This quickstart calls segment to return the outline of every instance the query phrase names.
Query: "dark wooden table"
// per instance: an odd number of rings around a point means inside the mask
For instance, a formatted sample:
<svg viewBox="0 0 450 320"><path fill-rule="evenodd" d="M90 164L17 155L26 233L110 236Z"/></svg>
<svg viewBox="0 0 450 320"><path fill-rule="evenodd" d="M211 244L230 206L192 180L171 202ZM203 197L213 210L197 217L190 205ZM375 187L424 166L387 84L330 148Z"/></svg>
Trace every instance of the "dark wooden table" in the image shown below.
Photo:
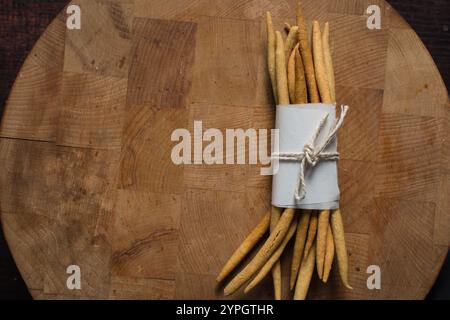
<svg viewBox="0 0 450 320"><path fill-rule="evenodd" d="M0 55L1 59L0 86L0 117L1 115L9 92L19 70L29 51L47 26L57 14L70 1L66 0L0 0ZM411 25L418 34L431 53L448 87L450 82L450 39L449 35L450 11L450 1L446 0L423 1L417 0L388 0ZM15 265L0 228L0 299L32 299ZM450 259L448 258L442 270L441 274L429 296L429 299L450 299Z"/></svg>

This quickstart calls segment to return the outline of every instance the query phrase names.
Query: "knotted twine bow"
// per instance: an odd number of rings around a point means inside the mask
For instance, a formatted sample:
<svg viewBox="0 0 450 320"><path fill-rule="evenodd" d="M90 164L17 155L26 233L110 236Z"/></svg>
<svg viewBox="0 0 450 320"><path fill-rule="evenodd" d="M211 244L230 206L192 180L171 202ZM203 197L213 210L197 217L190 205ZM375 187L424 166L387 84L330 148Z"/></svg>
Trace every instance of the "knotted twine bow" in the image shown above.
<svg viewBox="0 0 450 320"><path fill-rule="evenodd" d="M325 141L319 147L315 147L316 141L328 118L328 113L323 117L315 131L310 142L304 146L303 151L298 153L293 152L285 153L274 153L271 158L283 161L287 161L300 162L300 167L298 180L299 180L295 193L295 198L298 203L306 197L306 189L305 174L308 167L314 168L320 161L338 161L340 154L337 152L326 152L324 151L331 142L335 139L337 132L341 127L347 114L349 107L347 106L341 106L341 112L339 118L335 119L329 131Z"/></svg>

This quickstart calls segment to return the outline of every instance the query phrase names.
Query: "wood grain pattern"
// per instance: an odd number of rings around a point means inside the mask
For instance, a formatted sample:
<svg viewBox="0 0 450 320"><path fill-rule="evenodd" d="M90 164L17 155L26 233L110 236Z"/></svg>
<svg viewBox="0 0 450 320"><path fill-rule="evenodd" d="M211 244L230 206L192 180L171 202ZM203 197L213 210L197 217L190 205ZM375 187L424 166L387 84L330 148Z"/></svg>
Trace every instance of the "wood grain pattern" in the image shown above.
<svg viewBox="0 0 450 320"><path fill-rule="evenodd" d="M374 232L371 238L370 249L370 254L372 261L384 261L380 266L385 274L383 281L386 284L400 286L413 286L418 283L422 283L430 280L435 276L427 270L432 270L432 266L435 262L434 256L433 235L433 220L435 207L433 203L408 201L393 199L380 198L375 200L375 211L370 212L370 221ZM403 266L389 263L398 256L410 262L407 269ZM408 229L408 233L404 234L404 229ZM391 241L384 241L387 237Z"/></svg>
<svg viewBox="0 0 450 320"><path fill-rule="evenodd" d="M171 280L152 279L127 277L112 277L109 298L116 300L162 300L173 299L175 295L175 281Z"/></svg>
<svg viewBox="0 0 450 320"><path fill-rule="evenodd" d="M437 138L439 137L441 120L430 117L421 117L402 114L383 114L380 118L379 150L377 162L376 193L382 196L423 201L432 200L438 195L437 190L440 178L440 158L433 155L439 154L441 141Z"/></svg>
<svg viewBox="0 0 450 320"><path fill-rule="evenodd" d="M331 49L333 53L333 58L335 66L336 80L336 84L359 88L383 89L385 86L385 79L387 52L389 38L387 30L383 28L374 32L365 26L368 17L343 14L330 14L325 18L330 22L331 42ZM351 37L347 36L352 33Z"/></svg>
<svg viewBox="0 0 450 320"><path fill-rule="evenodd" d="M0 177L0 211L4 231L18 266L33 296L38 299L211 299L223 297L214 280L221 266L270 205L270 179L260 176L258 165L176 166L170 161L172 130L179 128L192 129L194 120L203 120L205 128L253 128L269 129L273 126L274 110L265 62L264 12L271 9L277 29L287 20L294 21L295 0L229 0L210 1L78 0L85 15L82 30L66 31L63 13L50 25L26 61L11 93L0 129L0 164L6 169ZM448 94L432 59L416 35L391 7L382 0L304 0L306 19L330 20L332 45L335 59L338 101L352 106L349 119L340 135L340 179L343 212L349 250L351 293L342 287L335 268L328 287L313 279L310 297L349 299L421 299L427 294L441 266L450 242L449 227L450 147L446 134L449 128ZM367 30L365 10L368 4L378 4L382 7L383 29L378 31ZM382 267L383 291L369 291L366 286L366 268L373 263ZM70 292L66 287L66 266L76 264L82 268L83 290ZM269 278L248 297L239 292L234 298L271 299L271 282Z"/></svg>
<svg viewBox="0 0 450 320"><path fill-rule="evenodd" d="M404 30L391 27L390 31L387 64L386 87L383 105L383 112L388 113L403 113L422 116L430 116L444 118L446 111L445 105L447 102L448 96L447 91L435 65L424 46L419 39L415 32L409 29Z"/></svg>
<svg viewBox="0 0 450 320"><path fill-rule="evenodd" d="M181 197L176 195L120 190L117 193L116 204L114 210L114 220L112 239L112 257L111 272L113 276L136 278L165 279L175 280L175 274L178 269L177 253L178 251L179 223L181 216ZM139 225L134 223L140 221ZM153 230L149 234L148 230Z"/></svg>
<svg viewBox="0 0 450 320"><path fill-rule="evenodd" d="M180 194L183 190L183 177L184 167L175 165L171 160L171 152L173 145L170 138L174 129L186 127L187 119L187 110L174 108L157 108L147 105L130 105L126 116L122 139L122 146L118 186L121 189L128 189L162 193L167 192L174 194Z"/></svg>
<svg viewBox="0 0 450 320"><path fill-rule="evenodd" d="M262 42L253 40L263 38L260 20L239 20L217 17L201 17L198 22L198 32L196 52L196 61L193 74L193 83L191 95L191 101L212 104L239 106L255 106L267 103L266 99L265 82L266 76L261 76L265 71L264 59L262 53L264 49ZM243 87L246 94L242 95Z"/></svg>
<svg viewBox="0 0 450 320"><path fill-rule="evenodd" d="M107 76L100 76L88 73L83 74L68 72L64 72L62 80L61 98L61 102L56 144L66 146L105 149L120 149L122 144L122 133L124 124L125 106L127 95L128 80L124 79Z"/></svg>
<svg viewBox="0 0 450 320"><path fill-rule="evenodd" d="M132 0L111 1L97 0L78 0L71 3L82 7L82 30L91 30L89 36L80 30L66 33L64 65L64 71L82 73L92 73L118 77L123 78L127 78L131 61L130 57L131 41L131 33L134 9ZM97 40L102 38L102 42Z"/></svg>
<svg viewBox="0 0 450 320"><path fill-rule="evenodd" d="M132 104L139 104L148 103L154 107L181 107L186 106L186 94L189 89L192 80L190 71L194 61L195 53L196 25L188 22L146 19L136 18L133 27L134 34L133 39L133 51L131 68L129 76L129 83L128 102Z"/></svg>
<svg viewBox="0 0 450 320"><path fill-rule="evenodd" d="M58 116L59 112L62 80L62 72L64 60L65 25L62 14L49 25L44 36L40 38L22 67L8 98L8 108L5 109L0 126L0 137L18 138L31 140L56 141Z"/></svg>
<svg viewBox="0 0 450 320"><path fill-rule="evenodd" d="M339 133L339 140L341 159L346 159L357 160L367 162L375 162L378 152L379 120L381 114L383 103L383 90L359 88L343 86L337 86L336 90L337 94L337 103L346 104L352 107L351 111L348 115L345 133Z"/></svg>

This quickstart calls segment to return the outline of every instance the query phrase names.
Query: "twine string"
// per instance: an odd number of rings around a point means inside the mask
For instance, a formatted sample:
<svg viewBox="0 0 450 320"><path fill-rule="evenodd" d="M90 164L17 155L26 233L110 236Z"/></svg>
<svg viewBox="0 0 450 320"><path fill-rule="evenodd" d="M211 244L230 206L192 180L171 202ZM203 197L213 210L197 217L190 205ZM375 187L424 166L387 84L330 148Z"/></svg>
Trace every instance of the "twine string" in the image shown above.
<svg viewBox="0 0 450 320"><path fill-rule="evenodd" d="M283 161L300 162L300 168L298 178L298 183L295 192L295 198L298 203L306 197L306 184L305 175L308 168L314 168L322 161L335 161L339 160L340 154L337 152L326 152L325 150L336 137L338 131L342 126L349 109L349 106L341 106L341 112L339 117L335 119L323 143L318 146L316 146L318 138L323 129L328 118L328 114L323 117L317 127L309 143L305 145L302 152L297 152L275 153L272 155L272 159Z"/></svg>

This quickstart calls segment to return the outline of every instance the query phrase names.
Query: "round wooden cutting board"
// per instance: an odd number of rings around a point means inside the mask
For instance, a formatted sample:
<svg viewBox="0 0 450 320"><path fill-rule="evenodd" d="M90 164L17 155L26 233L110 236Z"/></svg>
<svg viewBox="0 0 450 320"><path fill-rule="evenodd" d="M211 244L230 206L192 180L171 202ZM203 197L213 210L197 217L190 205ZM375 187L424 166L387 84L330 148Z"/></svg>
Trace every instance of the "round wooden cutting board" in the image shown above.
<svg viewBox="0 0 450 320"><path fill-rule="evenodd" d="M270 206L270 178L260 176L258 165L206 165L176 166L171 159L173 129L182 128L193 130L194 120L203 120L203 128L273 128L274 108L265 62L265 12L270 10L280 31L285 22L295 22L295 0L152 0L81 0L73 2L81 7L81 30L67 30L65 11L49 26L25 62L12 90L0 127L0 204L3 229L16 262L34 298L41 299L173 299L222 299L221 288L216 286L215 277L224 263ZM389 5L381 0L303 0L307 20L329 21L337 84L338 102L347 104L352 108L339 137L342 159L339 163L342 204L349 255L351 292L344 289L335 270L327 287L314 278L310 292L311 299L423 299L435 281L450 244L450 159L448 94L432 58L415 33ZM368 30L366 8L375 3L381 8L381 30ZM368 290L367 285L367 268L373 265L381 267L382 290ZM240 292L231 298L272 299L271 279L248 296ZM67 268L72 265L80 266L81 290L69 290ZM287 257L284 262L285 270L290 267Z"/></svg>

